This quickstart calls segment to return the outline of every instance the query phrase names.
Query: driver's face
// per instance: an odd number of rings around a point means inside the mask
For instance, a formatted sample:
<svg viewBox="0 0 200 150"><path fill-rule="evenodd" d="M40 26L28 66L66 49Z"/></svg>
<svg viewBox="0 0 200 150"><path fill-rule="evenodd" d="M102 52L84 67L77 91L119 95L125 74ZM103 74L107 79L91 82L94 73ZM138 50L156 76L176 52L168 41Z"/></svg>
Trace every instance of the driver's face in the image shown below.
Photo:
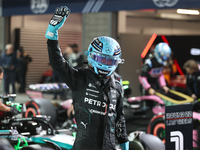
<svg viewBox="0 0 200 150"><path fill-rule="evenodd" d="M0 73L0 83L3 78L3 73L4 72Z"/></svg>

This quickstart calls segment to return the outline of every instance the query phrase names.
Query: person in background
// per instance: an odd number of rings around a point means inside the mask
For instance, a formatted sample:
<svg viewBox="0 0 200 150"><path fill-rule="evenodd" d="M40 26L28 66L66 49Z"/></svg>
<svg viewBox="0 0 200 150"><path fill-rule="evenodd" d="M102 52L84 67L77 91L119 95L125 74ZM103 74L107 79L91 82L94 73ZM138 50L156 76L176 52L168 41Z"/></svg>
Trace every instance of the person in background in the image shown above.
<svg viewBox="0 0 200 150"><path fill-rule="evenodd" d="M117 41L110 37L104 36L94 38L85 54L86 54L88 62L88 68L80 69L75 69L63 58L58 41L58 31L63 25L70 12L69 8L61 6L57 8L49 23L45 36L48 40L47 43L49 59L52 66L58 73L62 79L69 87L73 92L73 103L75 114L75 118L77 125L77 132L75 141L72 150L115 150L116 148L115 136L123 150L129 150L129 146L128 137L126 131L126 125L123 108L123 96L122 87L119 81L115 80L113 73L117 68L119 63L123 63L121 56L121 48Z"/></svg>
<svg viewBox="0 0 200 150"><path fill-rule="evenodd" d="M9 86L11 83L12 87L12 94L16 94L15 82L16 80L16 73L15 71L17 67L17 60L16 55L13 51L13 45L11 44L7 44L5 48L6 50L6 52L1 55L0 64L4 70L4 92L5 94L9 94Z"/></svg>
<svg viewBox="0 0 200 150"><path fill-rule="evenodd" d="M168 65L164 66L163 71L164 76L167 83L168 85L170 82L171 77L174 77L177 73L177 69L175 64L174 63L173 58L173 54L171 54L171 57L170 57Z"/></svg>
<svg viewBox="0 0 200 150"><path fill-rule="evenodd" d="M17 58L18 64L16 70L16 77L17 81L19 84L20 85L19 88L18 92L21 93L25 93L26 83L26 78L27 68L28 64L24 55L24 52L22 47L21 46L18 50L17 48Z"/></svg>
<svg viewBox="0 0 200 150"><path fill-rule="evenodd" d="M71 44L68 44L66 48L64 54L66 55L64 55L67 60L68 60L69 64L73 67L77 67L78 63L77 62L77 58L76 54L75 54L73 49L74 47L73 46L75 45Z"/></svg>
<svg viewBox="0 0 200 150"><path fill-rule="evenodd" d="M183 66L183 67L186 71L187 75L186 73L186 86L188 94L189 95L193 98L195 99L195 100L200 98L200 71L198 65L196 61L192 59L191 59L187 61L186 61Z"/></svg>
<svg viewBox="0 0 200 150"><path fill-rule="evenodd" d="M77 56L75 52L74 51L74 44L68 44L64 52L64 55L63 55L66 60L68 61L69 65L73 67L73 68L77 68L78 64L77 60ZM63 99L71 99L72 97L72 93L71 89L67 89L63 91Z"/></svg>
<svg viewBox="0 0 200 150"><path fill-rule="evenodd" d="M73 44L73 50L76 55L77 63L76 69L77 68L82 68L84 64L83 61L84 61L84 57L82 53L79 51L78 46L77 44Z"/></svg>
<svg viewBox="0 0 200 150"><path fill-rule="evenodd" d="M0 111L7 112L11 112L13 116L14 115L17 115L19 112L15 106L13 107L8 107L1 102L1 99L0 102ZM3 69L0 65L0 83L1 81L2 80L4 75Z"/></svg>
<svg viewBox="0 0 200 150"><path fill-rule="evenodd" d="M161 88L162 89L167 93L169 89L166 85L166 82L163 73L163 67L167 65L168 64L171 53L171 49L168 45L167 43L162 42L158 44L157 44L154 50L154 54L152 56L145 60L144 64L143 64L141 73L139 77L139 80L142 86L142 95L154 95L156 91L157 90Z"/></svg>

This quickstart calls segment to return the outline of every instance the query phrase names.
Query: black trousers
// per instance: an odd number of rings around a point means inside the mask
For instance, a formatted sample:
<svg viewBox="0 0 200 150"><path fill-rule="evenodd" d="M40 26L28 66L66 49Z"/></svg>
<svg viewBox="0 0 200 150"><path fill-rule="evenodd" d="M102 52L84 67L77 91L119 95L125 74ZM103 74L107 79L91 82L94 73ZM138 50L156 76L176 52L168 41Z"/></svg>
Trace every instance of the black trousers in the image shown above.
<svg viewBox="0 0 200 150"><path fill-rule="evenodd" d="M26 83L26 71L18 71L17 75L19 84L20 84L19 89L19 91L17 92L21 93L25 93Z"/></svg>
<svg viewBox="0 0 200 150"><path fill-rule="evenodd" d="M4 90L5 94L10 94L9 87L10 83L12 87L12 94L16 94L16 90L15 85L16 75L15 70L9 71L11 70L5 70L4 73Z"/></svg>

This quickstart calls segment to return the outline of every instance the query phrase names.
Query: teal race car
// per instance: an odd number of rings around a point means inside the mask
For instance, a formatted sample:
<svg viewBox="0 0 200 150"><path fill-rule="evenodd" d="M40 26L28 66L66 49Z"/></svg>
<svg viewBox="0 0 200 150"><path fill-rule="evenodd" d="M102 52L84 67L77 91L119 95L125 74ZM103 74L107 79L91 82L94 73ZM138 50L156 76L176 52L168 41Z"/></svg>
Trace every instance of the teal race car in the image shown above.
<svg viewBox="0 0 200 150"><path fill-rule="evenodd" d="M11 97L11 95L6 95L8 96L0 96L3 100L3 103L8 106L16 106L20 113L18 115L14 116L13 116L9 113L4 113L6 112L1 113L0 126L0 138L6 139L15 150L27 150L31 149L36 150L68 150L72 148L75 140L76 132L76 126L72 125L70 129L55 130L52 126L49 121L50 118L46 116L40 115L34 116L36 117L31 117L23 118L22 115L26 110L27 109L23 107L23 104L15 103L13 103L9 101L9 97Z"/></svg>
<svg viewBox="0 0 200 150"><path fill-rule="evenodd" d="M6 138L16 150L22 149L24 146L24 149L34 144L40 145L38 146L42 148L45 147L49 147L49 150L58 150L56 149L68 150L72 148L75 139L75 135L74 137L75 130L73 129L57 130L55 131L48 121L42 116L36 116L38 117L22 118L13 118L5 120L2 121L0 125L0 137Z"/></svg>

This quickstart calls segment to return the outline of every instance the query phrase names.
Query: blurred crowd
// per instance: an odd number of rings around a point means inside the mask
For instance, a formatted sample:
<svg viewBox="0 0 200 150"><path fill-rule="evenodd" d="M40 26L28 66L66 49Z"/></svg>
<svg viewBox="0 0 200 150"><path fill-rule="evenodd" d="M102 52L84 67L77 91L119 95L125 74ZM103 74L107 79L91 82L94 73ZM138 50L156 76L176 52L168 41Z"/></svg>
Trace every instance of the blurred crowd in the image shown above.
<svg viewBox="0 0 200 150"><path fill-rule="evenodd" d="M155 44L151 47L148 53L141 63L143 63L141 71L141 75L139 77L141 92L142 95L154 94L158 87L163 88L167 93L169 84L171 78L176 76L178 74L176 66L174 63L173 53L168 45L164 43L160 43L156 45ZM23 47L19 47L18 49L14 50L12 44L7 44L5 47L5 51L1 55L0 61L0 65L3 69L4 73L3 86L4 90L4 94L14 93L18 92L19 93L26 93L26 78L28 69L28 65L32 60L28 53L24 51ZM187 94L191 96L192 98L197 99L200 97L200 92L199 86L200 88L199 77L199 67L198 63L194 60L187 60L182 68L186 71L186 82ZM76 43L72 44L68 44L65 49L63 53L64 57L72 67L77 69L84 67L84 57ZM62 91L55 91L52 99L57 99L59 94L60 99L71 98L71 92L69 91L66 93ZM57 74L56 71L52 70L52 83L58 83L62 82L60 78ZM169 49L169 53L158 45L165 45ZM11 91L9 91L9 86L13 87ZM18 84L17 91L16 90L16 83Z"/></svg>
<svg viewBox="0 0 200 150"><path fill-rule="evenodd" d="M28 69L28 65L32 60L32 59L28 54L28 53L24 51L23 47L20 47L17 49L15 51L12 44L7 44L5 47L5 51L1 54L0 63L0 65L3 69L4 73L3 84L4 90L4 94L10 94L10 93L14 94L17 92L21 93L25 93L26 83L26 76ZM15 83L17 82L19 86L18 91L16 91L16 87ZM11 92L10 90L10 85L12 88Z"/></svg>

